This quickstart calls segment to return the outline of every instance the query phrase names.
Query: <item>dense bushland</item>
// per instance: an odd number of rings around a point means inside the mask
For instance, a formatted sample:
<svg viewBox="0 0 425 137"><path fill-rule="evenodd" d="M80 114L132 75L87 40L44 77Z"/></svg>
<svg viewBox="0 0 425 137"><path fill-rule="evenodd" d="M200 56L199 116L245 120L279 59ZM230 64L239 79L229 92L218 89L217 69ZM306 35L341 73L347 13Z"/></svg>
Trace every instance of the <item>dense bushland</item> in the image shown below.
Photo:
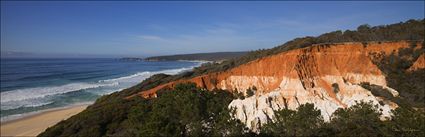
<svg viewBox="0 0 425 137"><path fill-rule="evenodd" d="M425 107L425 69L421 69L414 71L408 71L408 69L418 58L421 54L425 54L425 42L422 41L422 48L416 48L415 44L412 43L410 47L402 49L387 56L383 56L379 59L375 59L374 62L386 76L386 80L389 87L393 88L400 93L400 97L396 98L396 102L401 105L407 105L417 107ZM376 53L371 54L377 56L384 54Z"/></svg>
<svg viewBox="0 0 425 137"><path fill-rule="evenodd" d="M270 122L264 125L261 130L260 135L267 136L369 136L421 136L425 135L425 114L421 111L414 110L409 108L400 107L393 111L393 115L390 120L381 120L380 117L381 113L378 111L377 106L373 106L371 103L359 102L357 104L345 109L340 108L333 114L329 122L324 122L324 121L320 114L320 110L315 109L313 104L306 104L302 105L296 110L290 110L286 109L275 111L276 116L273 122Z"/></svg>
<svg viewBox="0 0 425 137"><path fill-rule="evenodd" d="M99 99L96 103L81 113L48 129L39 136L88 136L92 137L101 136L228 136L248 134L249 132L245 126L239 120L232 118L232 110L228 109L228 104L234 99L229 92L220 90L212 91L207 91L203 89L197 88L195 84L183 84L177 85L173 90L164 90L159 93L157 98L151 99L145 99L137 97L126 100L118 98Z"/></svg>
<svg viewBox="0 0 425 137"><path fill-rule="evenodd" d="M360 102L352 107L343 109L338 109L332 116L330 122L325 122L322 117L319 110L316 109L313 104L306 104L302 105L296 110L282 109L275 112L276 116L268 123L260 127L260 132L256 134L248 130L243 123L233 117L233 111L227 107L234 98L229 92L220 90L214 91L208 91L198 88L193 84L183 84L177 85L174 89L161 91L156 98L149 100L137 97L129 100L109 100L108 103L99 102L83 112L48 129L38 136L88 136L92 137L101 136L354 136L418 136L425 135L425 113L421 110L417 110L409 108L401 107L394 110L392 118L384 121L380 120L380 113L377 108L369 103ZM100 103L103 107L96 107Z"/></svg>

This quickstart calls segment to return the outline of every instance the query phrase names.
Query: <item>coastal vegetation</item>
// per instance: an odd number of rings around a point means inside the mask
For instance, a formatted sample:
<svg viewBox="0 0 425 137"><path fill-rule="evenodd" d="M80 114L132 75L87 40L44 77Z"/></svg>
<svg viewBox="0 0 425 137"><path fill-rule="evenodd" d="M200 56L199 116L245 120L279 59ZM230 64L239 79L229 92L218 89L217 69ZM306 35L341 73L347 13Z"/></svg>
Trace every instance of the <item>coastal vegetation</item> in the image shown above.
<svg viewBox="0 0 425 137"><path fill-rule="evenodd" d="M48 129L38 136L89 136L93 137L100 136L197 136L212 135L210 136L240 135L248 133L248 129L239 120L232 118L232 110L226 107L234 97L229 92L220 90L212 91L208 91L198 88L193 84L183 84L177 85L174 89L161 91L156 98L152 99L134 98L126 100L118 99L114 98L100 99L93 105L78 115L72 117L68 120L61 122L55 126Z"/></svg>
<svg viewBox="0 0 425 137"><path fill-rule="evenodd" d="M388 86L393 88L400 93L400 98L397 98L396 102L407 105L417 107L425 107L425 70L421 69L413 71L409 71L408 68L413 65L413 63L417 60L420 55L425 53L424 45L420 48L415 48L415 45L411 44L411 46L407 48L404 48L387 56L382 57L374 62L386 76L386 80L388 84ZM379 54L378 52L373 54ZM423 41L422 44L425 44ZM388 96L385 98L389 98Z"/></svg>
<svg viewBox="0 0 425 137"><path fill-rule="evenodd" d="M364 102L359 102L355 105L351 107L338 109L332 116L330 122L325 122L322 117L319 110L314 107L314 104L306 104L302 105L296 110L284 109L275 111L276 116L262 127L261 126L258 134L251 131L240 121L234 118L234 111L226 106L235 98L229 91L219 90L209 91L196 87L194 83L178 84L174 89L161 91L156 98L148 99L138 98L134 98L123 100L111 98L104 100L100 99L93 105L81 113L48 129L38 136L89 136L93 137L100 136L350 136L354 135L365 136L420 136L425 134L425 115L424 110L417 110L406 107L401 107L394 110L392 117L385 120L380 119L380 113L377 108L370 103Z"/></svg>

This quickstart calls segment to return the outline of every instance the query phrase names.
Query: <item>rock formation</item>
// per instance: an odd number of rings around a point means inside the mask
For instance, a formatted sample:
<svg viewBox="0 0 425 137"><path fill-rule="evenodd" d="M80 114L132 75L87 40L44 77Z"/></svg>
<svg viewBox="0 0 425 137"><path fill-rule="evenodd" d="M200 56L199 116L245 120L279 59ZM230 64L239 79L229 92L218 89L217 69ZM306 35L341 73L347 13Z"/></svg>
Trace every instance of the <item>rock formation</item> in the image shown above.
<svg viewBox="0 0 425 137"><path fill-rule="evenodd" d="M155 97L158 90L163 88L172 87L179 83L191 82L195 83L200 87L208 89L224 89L233 92L240 92L246 95L247 88L256 87L255 95L244 99L235 99L230 103L229 108L236 108L236 117L246 124L247 126L255 131L259 125L272 119L274 115L273 110L278 110L284 108L295 109L301 104L312 103L320 110L325 120L329 120L333 112L339 108L345 108L353 105L358 101L371 102L379 106L384 118L390 116L390 110L396 108L398 105L384 98L375 96L368 90L359 85L363 82L381 86L394 96L398 96L398 92L387 86L385 74L372 62L384 56L396 52L400 49L409 47L410 42L404 41L398 42L384 42L354 43L325 44L315 45L305 48L293 50L258 59L223 72L212 73L188 79L184 79L161 85L149 90L138 92L141 97ZM423 53L420 58L414 64L411 69L425 68ZM416 47L422 46L419 42Z"/></svg>

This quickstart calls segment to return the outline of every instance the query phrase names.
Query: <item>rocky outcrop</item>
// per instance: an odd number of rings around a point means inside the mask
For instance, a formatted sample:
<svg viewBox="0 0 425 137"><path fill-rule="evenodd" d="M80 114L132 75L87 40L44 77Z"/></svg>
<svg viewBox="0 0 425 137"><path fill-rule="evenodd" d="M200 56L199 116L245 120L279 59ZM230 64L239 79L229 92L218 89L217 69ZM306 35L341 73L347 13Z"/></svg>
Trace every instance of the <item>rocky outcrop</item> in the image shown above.
<svg viewBox="0 0 425 137"><path fill-rule="evenodd" d="M241 92L245 94L246 90L255 86L257 90L254 96L248 97L242 100L238 99L234 100L230 103L229 108L235 108L237 118L244 122L247 126L255 131L259 125L272 119L274 115L273 110L278 110L286 107L290 109L296 109L299 105L307 103L313 103L320 110L325 120L329 120L331 115L336 109L348 107L353 105L358 101L364 101L371 102L378 105L383 114L383 118L390 115L390 110L396 108L397 104L380 97L376 97L369 91L358 84L365 82L381 86L391 92L392 95L397 96L397 91L387 86L385 76L377 66L372 61L376 59L392 53L397 53L398 49L407 48L411 42L402 41L400 42L373 42L365 44L358 43L322 44L300 49L298 49L258 59L229 70L223 72L213 73L192 78L180 80L161 85L146 91L141 91L138 95L145 97L155 97L158 90L163 88L172 87L179 83L191 82L195 83L200 87L208 89L224 89L233 92ZM417 47L421 46L418 42Z"/></svg>

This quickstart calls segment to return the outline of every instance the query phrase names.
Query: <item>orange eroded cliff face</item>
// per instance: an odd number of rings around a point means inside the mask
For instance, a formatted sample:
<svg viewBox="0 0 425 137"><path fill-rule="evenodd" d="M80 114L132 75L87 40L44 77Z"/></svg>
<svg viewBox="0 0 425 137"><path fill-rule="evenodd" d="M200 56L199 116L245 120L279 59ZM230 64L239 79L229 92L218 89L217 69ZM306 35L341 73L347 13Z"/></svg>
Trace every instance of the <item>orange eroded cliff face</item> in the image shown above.
<svg viewBox="0 0 425 137"><path fill-rule="evenodd" d="M384 42L368 43L366 46L361 43L351 43L314 45L306 48L293 50L264 58L258 59L227 71L209 74L196 77L189 79L174 81L154 88L146 91L142 91L138 94L144 97L151 97L155 96L156 91L165 87L172 87L179 83L191 82L195 83L200 87L206 88L211 90L215 88L231 90L245 90L254 86L262 93L266 93L279 87L284 77L285 78L299 79L304 88L323 87L331 87L328 83L318 81L318 77L329 75L334 75L345 76L343 80L358 84L359 80L355 76L350 77L351 74L358 74L375 76L379 76L383 74L372 62L369 53L373 53L390 54L399 50L399 49L408 47L409 42L402 42ZM255 77L256 79L249 81L238 81L237 77ZM385 81L375 81L380 84L385 83Z"/></svg>
<svg viewBox="0 0 425 137"><path fill-rule="evenodd" d="M293 50L255 60L226 71L208 74L188 79L184 79L161 85L149 90L139 92L137 95L147 98L152 97L156 97L156 92L160 89L173 87L177 84L191 82L195 83L200 87L208 89L223 89L233 92L239 92L246 95L246 90L255 86L257 90L254 96L234 100L229 104L229 108L235 108L235 116L247 125L251 129L255 131L259 125L266 123L270 118L274 117L274 110L278 110L283 108L296 109L299 105L307 103L313 103L320 111L325 120L329 120L332 114L339 108L343 108L355 105L357 101L371 102L379 107L384 117L390 116L391 110L397 107L397 104L378 96L374 96L370 91L362 87L360 83L365 82L380 86L394 96L398 96L398 92L387 86L385 76L377 66L373 62L379 60L388 55L393 53L397 54L400 49L409 47L412 42L401 41L399 42L372 42L367 44L355 43L327 44L315 45L306 48ZM416 68L423 66L424 60L422 55L415 64ZM417 43L415 48L420 48L421 44Z"/></svg>

